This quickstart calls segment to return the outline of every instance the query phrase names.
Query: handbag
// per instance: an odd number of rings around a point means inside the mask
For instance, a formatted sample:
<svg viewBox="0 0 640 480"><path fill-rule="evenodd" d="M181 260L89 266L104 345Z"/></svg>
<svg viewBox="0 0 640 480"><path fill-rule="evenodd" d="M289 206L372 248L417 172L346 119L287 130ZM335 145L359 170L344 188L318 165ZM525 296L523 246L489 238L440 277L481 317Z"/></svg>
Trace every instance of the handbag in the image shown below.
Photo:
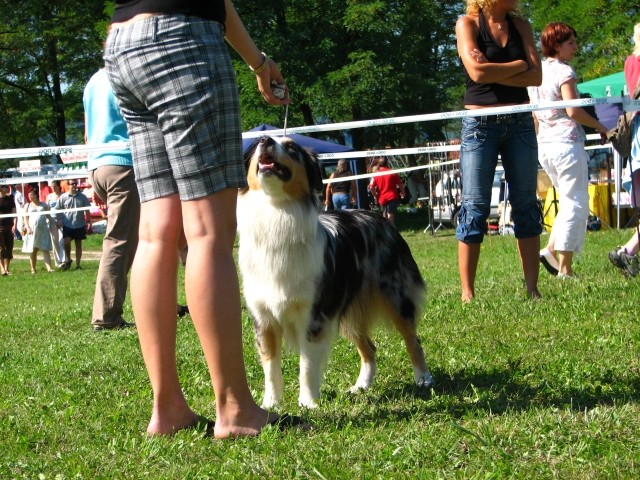
<svg viewBox="0 0 640 480"><path fill-rule="evenodd" d="M625 112L618 117L616 126L607 132L607 139L612 145L615 150L619 153L622 158L629 158L631 155L631 147L633 131L633 121L637 112L633 111L634 112ZM634 90L632 99L637 100L640 96L640 77Z"/></svg>

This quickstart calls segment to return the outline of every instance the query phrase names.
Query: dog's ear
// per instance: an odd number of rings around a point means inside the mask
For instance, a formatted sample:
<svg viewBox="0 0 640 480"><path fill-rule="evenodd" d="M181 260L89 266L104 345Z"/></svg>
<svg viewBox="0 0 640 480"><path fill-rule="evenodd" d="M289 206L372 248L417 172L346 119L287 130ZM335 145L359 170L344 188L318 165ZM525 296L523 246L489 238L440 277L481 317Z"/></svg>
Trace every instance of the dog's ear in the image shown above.
<svg viewBox="0 0 640 480"><path fill-rule="evenodd" d="M244 153L244 159L245 171L248 172L251 160L255 152L260 140L260 138L256 138L249 148Z"/></svg>
<svg viewBox="0 0 640 480"><path fill-rule="evenodd" d="M305 149L307 156L307 160L305 163L305 167L309 183L315 191L323 191L322 175L321 170L318 164L318 160L317 155L314 151L309 149Z"/></svg>

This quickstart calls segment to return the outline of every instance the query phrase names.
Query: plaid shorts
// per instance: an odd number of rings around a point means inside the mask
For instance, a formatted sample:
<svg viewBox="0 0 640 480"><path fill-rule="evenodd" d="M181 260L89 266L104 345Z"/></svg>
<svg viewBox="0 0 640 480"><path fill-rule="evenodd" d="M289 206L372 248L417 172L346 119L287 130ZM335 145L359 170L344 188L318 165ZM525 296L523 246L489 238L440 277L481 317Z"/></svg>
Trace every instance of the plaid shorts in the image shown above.
<svg viewBox="0 0 640 480"><path fill-rule="evenodd" d="M216 22L185 15L157 15L110 31L106 44L105 57L106 70L120 109L127 123L133 157L134 170L140 198L143 202L178 193L182 201L197 199L228 188L240 188L247 185L243 159L237 85L235 76L224 39L224 27Z"/></svg>

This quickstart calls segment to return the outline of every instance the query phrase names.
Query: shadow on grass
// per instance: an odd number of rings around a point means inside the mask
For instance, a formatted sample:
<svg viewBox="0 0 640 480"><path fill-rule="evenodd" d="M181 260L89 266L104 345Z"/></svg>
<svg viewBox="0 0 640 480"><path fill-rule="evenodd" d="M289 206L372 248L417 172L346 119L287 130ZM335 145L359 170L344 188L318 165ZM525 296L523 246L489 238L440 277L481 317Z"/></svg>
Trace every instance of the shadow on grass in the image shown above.
<svg viewBox="0 0 640 480"><path fill-rule="evenodd" d="M582 412L598 406L611 406L640 401L640 377L636 375L623 378L613 376L589 378L588 382L580 385L567 385L542 379L538 384L533 383L537 377L516 366L488 372L470 372L464 369L454 372L432 371L437 384L429 390L406 382L382 391L375 389L353 396L354 407L359 403L361 408L356 408L336 419L332 411L332 423L364 426L377 421L407 421L420 414L429 415L445 414L455 419L471 416L491 414L496 415L525 411L536 408L552 408ZM327 392L325 400L331 402L340 397L334 392Z"/></svg>

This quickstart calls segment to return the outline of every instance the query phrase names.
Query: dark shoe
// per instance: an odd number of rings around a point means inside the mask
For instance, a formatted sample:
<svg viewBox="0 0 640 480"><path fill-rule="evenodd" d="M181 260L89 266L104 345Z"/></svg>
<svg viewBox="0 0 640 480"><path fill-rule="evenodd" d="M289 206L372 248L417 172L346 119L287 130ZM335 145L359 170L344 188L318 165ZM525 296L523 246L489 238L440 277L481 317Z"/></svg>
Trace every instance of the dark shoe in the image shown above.
<svg viewBox="0 0 640 480"><path fill-rule="evenodd" d="M640 267L637 255L630 255L624 252L619 254L620 256L620 261L623 266L622 270L625 275L632 278L637 276L640 270Z"/></svg>
<svg viewBox="0 0 640 480"><path fill-rule="evenodd" d="M122 323L111 325L110 324L104 325L94 325L93 327L93 331L96 332L104 331L109 330L119 330L133 327L134 329L136 324L127 322L122 322Z"/></svg>
<svg viewBox="0 0 640 480"><path fill-rule="evenodd" d="M73 262L69 260L69 261L63 263L59 268L60 270L65 271L69 270L70 267L72 263Z"/></svg>
<svg viewBox="0 0 640 480"><path fill-rule="evenodd" d="M182 317L189 313L189 309L187 305L177 305L177 313L178 317Z"/></svg>
<svg viewBox="0 0 640 480"><path fill-rule="evenodd" d="M552 275L557 275L559 270L559 264L557 260L554 255L552 255L550 251L546 248L541 250L540 251L540 261L547 271Z"/></svg>
<svg viewBox="0 0 640 480"><path fill-rule="evenodd" d="M608 257L612 264L616 267L624 271L624 265L621 260L621 257L619 251L623 248L621 247L616 247L616 249L611 251L608 253Z"/></svg>

